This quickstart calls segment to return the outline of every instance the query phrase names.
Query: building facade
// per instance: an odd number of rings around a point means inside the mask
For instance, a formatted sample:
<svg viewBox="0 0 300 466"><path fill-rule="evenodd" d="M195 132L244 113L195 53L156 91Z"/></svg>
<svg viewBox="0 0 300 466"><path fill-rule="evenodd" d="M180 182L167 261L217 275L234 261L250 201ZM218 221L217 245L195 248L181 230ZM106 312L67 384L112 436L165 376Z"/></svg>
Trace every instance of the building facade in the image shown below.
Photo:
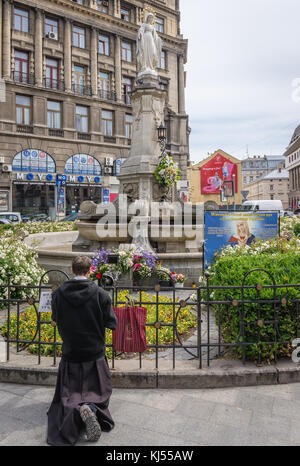
<svg viewBox="0 0 300 466"><path fill-rule="evenodd" d="M285 166L289 173L289 191L288 195L289 199L289 209L293 211L298 208L300 208L300 125L295 130L289 145L286 150L284 154L285 158Z"/></svg>
<svg viewBox="0 0 300 466"><path fill-rule="evenodd" d="M155 11L156 28L163 42L163 49L158 71L162 88L167 89L167 103L165 109L165 123L167 128L168 148L181 169L182 177L186 179L189 156L189 134L188 117L185 110L185 74L184 65L187 59L187 42L181 34L179 0L134 0L130 1L112 0L0 0L0 23L2 27L2 36L0 42L0 75L5 83L4 96L0 105L0 209L18 211L25 215L44 213L54 218L58 212L62 215L78 211L82 200L92 200L97 203L112 200L118 193L118 173L130 150L132 127L132 109L130 97L136 79L136 39L139 28L143 21L143 12L146 7ZM57 183L57 175L63 175L63 182Z"/></svg>
<svg viewBox="0 0 300 466"><path fill-rule="evenodd" d="M190 167L189 171L190 189L190 199L193 204L201 202L206 203L207 206L222 205L242 204L242 168L240 160L221 150L219 150L214 153L202 161ZM230 187L232 192L226 197L226 192ZM231 188L234 183L234 189Z"/></svg>
<svg viewBox="0 0 300 466"><path fill-rule="evenodd" d="M247 200L281 200L283 205L284 210L288 210L289 206L289 198L288 194L289 190L289 173L286 169L278 167L280 168L274 170L263 177L247 185L248 192Z"/></svg>
<svg viewBox="0 0 300 466"><path fill-rule="evenodd" d="M256 156L248 157L242 160L242 166L243 188L244 188L249 184L260 178L265 176L272 171L277 168L279 163L284 163L285 159L284 156L279 156L273 155L269 156L263 155L265 156Z"/></svg>

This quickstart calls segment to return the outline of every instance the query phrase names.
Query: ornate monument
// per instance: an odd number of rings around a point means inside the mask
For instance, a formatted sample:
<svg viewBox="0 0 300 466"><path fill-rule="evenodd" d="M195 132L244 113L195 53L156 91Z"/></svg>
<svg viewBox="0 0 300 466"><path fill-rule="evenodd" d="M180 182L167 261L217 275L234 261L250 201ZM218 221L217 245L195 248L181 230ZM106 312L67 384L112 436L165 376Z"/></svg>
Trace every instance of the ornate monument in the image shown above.
<svg viewBox="0 0 300 466"><path fill-rule="evenodd" d="M77 224L79 235L73 246L73 251L92 251L98 248L126 248L134 246L146 249L155 248L169 266L179 272L192 276L194 281L198 280L202 265L202 247L203 217L196 219L195 209L191 211L189 219L184 218L184 205L177 195L176 183L171 186L165 185L156 180L155 173L162 156L160 142L158 138L158 128L164 124L164 116L166 101L166 92L160 85L157 70L161 54L162 42L154 27L155 17L151 11L145 10L143 23L138 32L137 41L137 76L134 90L131 96L133 112L133 129L131 149L128 157L121 167L119 178L120 182L120 194L112 204L107 206L97 205L89 201L82 204L80 220ZM169 218L171 227L167 233L164 228L164 218ZM102 227L106 220L110 234L106 235ZM153 203L155 203L156 214L153 218ZM126 208L122 201L126 194ZM195 265L193 273L192 261ZM181 234L177 234L181 227Z"/></svg>

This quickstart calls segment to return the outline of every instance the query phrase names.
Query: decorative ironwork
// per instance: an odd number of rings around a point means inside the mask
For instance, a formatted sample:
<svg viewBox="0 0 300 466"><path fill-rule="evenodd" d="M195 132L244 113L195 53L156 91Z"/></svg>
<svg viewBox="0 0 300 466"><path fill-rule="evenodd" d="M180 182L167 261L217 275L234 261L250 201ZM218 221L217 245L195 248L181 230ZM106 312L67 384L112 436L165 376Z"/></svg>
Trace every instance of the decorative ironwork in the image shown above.
<svg viewBox="0 0 300 466"><path fill-rule="evenodd" d="M128 306L129 298L132 305L141 306L150 306L156 310L153 321L146 324L147 328L151 326L155 333L155 344L148 344L147 349L154 352L155 365L158 369L160 357L171 359L174 369L177 359L197 359L200 370L205 362L209 367L211 359L222 356L228 351L239 350L244 363L246 359L246 347L258 348L258 365L262 363L262 351L265 346L271 346L275 362L277 358L277 349L279 345L290 346L292 341L285 341L280 332L282 320L291 311L296 329L294 339L299 337L299 320L300 284L291 284L277 285L273 277L267 270L256 269L246 273L240 286L211 286L209 273L205 274L206 286L177 288L173 286L163 286L158 283L153 286L118 286L115 276L103 283L111 297L113 306ZM44 274L37 286L21 285L12 284L10 274L8 274L7 283L0 285L0 315L3 308L7 315L7 330L5 335L8 361L10 354L10 345L15 344L18 352L26 350L33 345L37 346L38 363L41 364L41 348L45 345L51 345L53 349L53 364L56 365L57 357L57 348L62 345L58 338L57 328L53 326L53 340L44 342L41 337L41 325L53 325L37 308L43 290L54 291L60 283L69 278L67 274L57 270L50 270ZM29 304L36 316L36 323L32 330L32 337L27 340L20 338L20 318L26 308ZM239 319L239 333L235 341L224 340L224 315L235 308L235 314ZM187 312L195 316L195 326L192 333L182 335L180 331L180 320ZM257 283L251 284L256 271L266 274L268 285L264 284L258 287ZM159 334L165 329L170 329L172 337L169 344L159 344ZM12 315L17 315L17 331L12 332L11 323ZM169 306L168 318L163 319L161 312L162 306ZM220 290L224 291L222 300L213 297ZM130 297L121 302L124 290L128 290ZM113 350L111 362L113 369L117 355ZM23 299L15 297L17 291L23 291ZM46 274L50 277L52 284L44 283ZM143 355L139 354L139 366L142 367ZM162 295L168 296L168 300L159 300ZM251 331L251 338L246 337L249 327ZM112 344L107 344L107 347L113 349ZM267 328L267 337L269 341L265 341Z"/></svg>

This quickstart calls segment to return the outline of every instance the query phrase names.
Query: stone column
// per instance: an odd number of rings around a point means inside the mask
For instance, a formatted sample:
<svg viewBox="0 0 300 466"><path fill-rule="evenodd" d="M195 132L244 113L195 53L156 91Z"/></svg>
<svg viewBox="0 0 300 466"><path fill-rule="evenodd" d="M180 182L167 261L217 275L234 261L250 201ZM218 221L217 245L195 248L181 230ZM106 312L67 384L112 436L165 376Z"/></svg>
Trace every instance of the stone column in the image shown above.
<svg viewBox="0 0 300 466"><path fill-rule="evenodd" d="M11 10L12 6L10 0L4 0L3 9L3 52L2 56L3 60L3 77L10 80L11 72Z"/></svg>
<svg viewBox="0 0 300 466"><path fill-rule="evenodd" d="M178 109L179 113L185 113L185 93L184 72L184 59L183 55L179 55L178 62Z"/></svg>
<svg viewBox="0 0 300 466"><path fill-rule="evenodd" d="M92 28L91 39L91 80L92 94L93 96L97 96L98 92L98 42L97 38L98 36L98 32L96 28Z"/></svg>
<svg viewBox="0 0 300 466"><path fill-rule="evenodd" d="M115 38L115 51L114 55L115 63L115 89L117 100L117 101L121 101L122 97L122 75L121 54L121 41L120 36L116 35Z"/></svg>
<svg viewBox="0 0 300 466"><path fill-rule="evenodd" d="M2 17L3 19L2 10L2 0L0 0L0 21L1 29L0 29L2 32ZM2 35L0 38L0 56L1 58L2 56ZM0 78L2 77L2 60L0 57Z"/></svg>
<svg viewBox="0 0 300 466"><path fill-rule="evenodd" d="M42 10L36 8L35 11L36 16L35 19L35 75L36 85L41 87L43 84L43 14Z"/></svg>
<svg viewBox="0 0 300 466"><path fill-rule="evenodd" d="M66 19L65 25L64 40L64 72L65 86L66 92L71 92L72 88L72 25L70 20Z"/></svg>
<svg viewBox="0 0 300 466"><path fill-rule="evenodd" d="M113 5L113 15L116 17L120 17L120 0L114 0Z"/></svg>

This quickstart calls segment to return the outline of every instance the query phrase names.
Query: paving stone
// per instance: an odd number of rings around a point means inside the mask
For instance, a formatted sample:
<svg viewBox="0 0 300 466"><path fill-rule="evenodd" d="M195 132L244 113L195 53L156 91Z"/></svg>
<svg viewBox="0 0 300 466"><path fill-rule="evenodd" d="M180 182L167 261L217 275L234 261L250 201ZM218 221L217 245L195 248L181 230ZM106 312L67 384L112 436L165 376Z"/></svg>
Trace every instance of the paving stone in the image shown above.
<svg viewBox="0 0 300 466"><path fill-rule="evenodd" d="M300 419L300 402L295 401L283 400L275 399L272 412L274 416L285 417L298 420Z"/></svg>
<svg viewBox="0 0 300 466"><path fill-rule="evenodd" d="M215 409L214 416L214 420L216 424L235 427L240 428L240 427L244 428L248 426L250 422L252 415L252 410L239 408L240 407L228 406L218 404Z"/></svg>
<svg viewBox="0 0 300 466"><path fill-rule="evenodd" d="M249 409L254 411L258 411L262 415L271 416L275 398L270 396L266 396L260 393L258 393L253 390L246 390L248 391L239 392L237 398L235 402L235 406L245 409Z"/></svg>
<svg viewBox="0 0 300 466"><path fill-rule="evenodd" d="M189 418L194 418L201 419L207 422L211 417L215 409L216 404L204 400L200 400L192 397L184 396L180 402L177 407L176 412L177 413Z"/></svg>

